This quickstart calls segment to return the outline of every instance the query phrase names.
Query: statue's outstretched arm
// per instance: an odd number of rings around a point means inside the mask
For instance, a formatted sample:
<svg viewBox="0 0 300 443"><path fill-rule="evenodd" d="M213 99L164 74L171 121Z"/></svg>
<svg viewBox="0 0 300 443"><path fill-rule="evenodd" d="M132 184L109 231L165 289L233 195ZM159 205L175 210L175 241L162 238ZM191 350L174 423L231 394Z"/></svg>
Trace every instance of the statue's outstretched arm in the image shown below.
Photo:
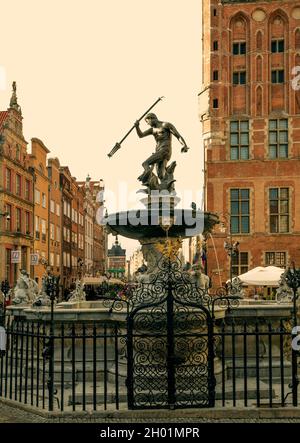
<svg viewBox="0 0 300 443"><path fill-rule="evenodd" d="M189 148L188 148L184 139L177 130L171 123L166 124L168 125L170 131L178 140L182 145L183 146L181 150L181 152L187 152Z"/></svg>

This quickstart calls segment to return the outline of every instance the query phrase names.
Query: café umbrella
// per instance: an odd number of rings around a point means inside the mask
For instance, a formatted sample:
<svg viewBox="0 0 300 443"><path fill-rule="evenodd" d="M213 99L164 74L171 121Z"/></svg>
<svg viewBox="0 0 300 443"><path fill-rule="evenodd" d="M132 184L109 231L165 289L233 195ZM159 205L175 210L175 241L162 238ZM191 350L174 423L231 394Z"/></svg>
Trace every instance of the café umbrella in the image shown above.
<svg viewBox="0 0 300 443"><path fill-rule="evenodd" d="M264 286L275 286L275 287L279 286L279 281L283 272L285 271L285 269L273 266L268 266L266 267L257 267L249 271L238 276L241 281L243 285Z"/></svg>

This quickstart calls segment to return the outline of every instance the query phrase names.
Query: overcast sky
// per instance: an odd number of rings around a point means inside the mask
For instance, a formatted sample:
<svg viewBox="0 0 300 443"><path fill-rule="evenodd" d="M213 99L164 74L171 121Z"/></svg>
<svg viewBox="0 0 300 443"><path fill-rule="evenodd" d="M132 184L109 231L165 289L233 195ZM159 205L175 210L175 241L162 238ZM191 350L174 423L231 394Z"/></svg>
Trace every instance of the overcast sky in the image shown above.
<svg viewBox="0 0 300 443"><path fill-rule="evenodd" d="M0 101L2 111L8 107L12 81L17 81L17 95L23 112L24 133L28 143L32 137L39 137L51 151L50 156L58 156L62 165L68 165L73 175L82 181L88 173L95 180L103 178L107 190L117 194L121 181L131 195L131 201L120 205L122 209L136 207L133 196L140 185L136 178L142 173L141 163L154 151L154 138L139 139L134 130L113 158L108 159L107 154L154 101L161 96L166 96L153 110L161 120L172 122L191 148L186 155L180 153L181 144L175 139L173 145L174 158L178 164L176 171L177 190L194 192L192 200L196 200L196 192L202 189L202 150L200 128L198 119L197 96L200 91L201 41L201 0L21 0L13 0L1 4L0 49ZM120 238L123 247L127 248L128 255L137 247L139 243ZM110 213L114 205L107 199L106 203ZM141 129L146 130L146 122L141 122ZM110 235L109 244L113 241Z"/></svg>

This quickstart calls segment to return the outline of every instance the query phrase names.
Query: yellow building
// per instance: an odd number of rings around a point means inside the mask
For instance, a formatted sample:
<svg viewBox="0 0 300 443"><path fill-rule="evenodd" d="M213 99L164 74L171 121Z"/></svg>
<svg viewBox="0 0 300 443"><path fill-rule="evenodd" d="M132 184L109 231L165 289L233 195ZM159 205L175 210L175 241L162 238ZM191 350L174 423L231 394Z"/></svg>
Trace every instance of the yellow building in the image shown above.
<svg viewBox="0 0 300 443"><path fill-rule="evenodd" d="M32 138L31 141L32 142L30 158L30 163L34 172L34 204L34 253L38 254L39 260L38 264L34 266L34 277L40 286L42 277L44 275L46 266L49 264L50 254L49 247L50 243L49 239L50 233L49 225L50 213L49 199L50 185L50 181L48 177L47 160L47 154L50 152L40 139L36 138Z"/></svg>

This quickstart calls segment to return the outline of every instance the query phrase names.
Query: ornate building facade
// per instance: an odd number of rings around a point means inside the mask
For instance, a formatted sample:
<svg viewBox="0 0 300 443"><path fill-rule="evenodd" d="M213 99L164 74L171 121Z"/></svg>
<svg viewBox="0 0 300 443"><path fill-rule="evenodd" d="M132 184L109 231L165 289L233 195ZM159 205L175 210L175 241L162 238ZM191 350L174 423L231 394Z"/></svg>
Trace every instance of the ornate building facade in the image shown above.
<svg viewBox="0 0 300 443"><path fill-rule="evenodd" d="M300 73L300 1L264 1L208 0L203 2L203 62L202 89L199 95L199 115L202 125L205 159L206 210L219 213L222 222L216 230L212 239L208 239L208 273L217 284L226 282L230 274L236 275L256 266L274 265L284 267L293 260L300 266L300 201L298 197L300 190L300 93L296 75ZM234 243L239 245L234 254L227 254Z"/></svg>
<svg viewBox="0 0 300 443"><path fill-rule="evenodd" d="M34 220L33 215L34 211L33 194L33 176L29 161L29 157L27 151L27 143L24 137L23 132L22 120L23 120L21 109L17 101L16 86L14 81L12 95L8 110L0 112L0 281L7 279L11 285L15 284L21 268L26 269L30 274L30 256L33 246L33 226Z"/></svg>
<svg viewBox="0 0 300 443"><path fill-rule="evenodd" d="M115 242L112 246L108 251L108 275L114 278L124 278L126 269L126 250L122 248L118 241L118 236L116 236L116 238Z"/></svg>

